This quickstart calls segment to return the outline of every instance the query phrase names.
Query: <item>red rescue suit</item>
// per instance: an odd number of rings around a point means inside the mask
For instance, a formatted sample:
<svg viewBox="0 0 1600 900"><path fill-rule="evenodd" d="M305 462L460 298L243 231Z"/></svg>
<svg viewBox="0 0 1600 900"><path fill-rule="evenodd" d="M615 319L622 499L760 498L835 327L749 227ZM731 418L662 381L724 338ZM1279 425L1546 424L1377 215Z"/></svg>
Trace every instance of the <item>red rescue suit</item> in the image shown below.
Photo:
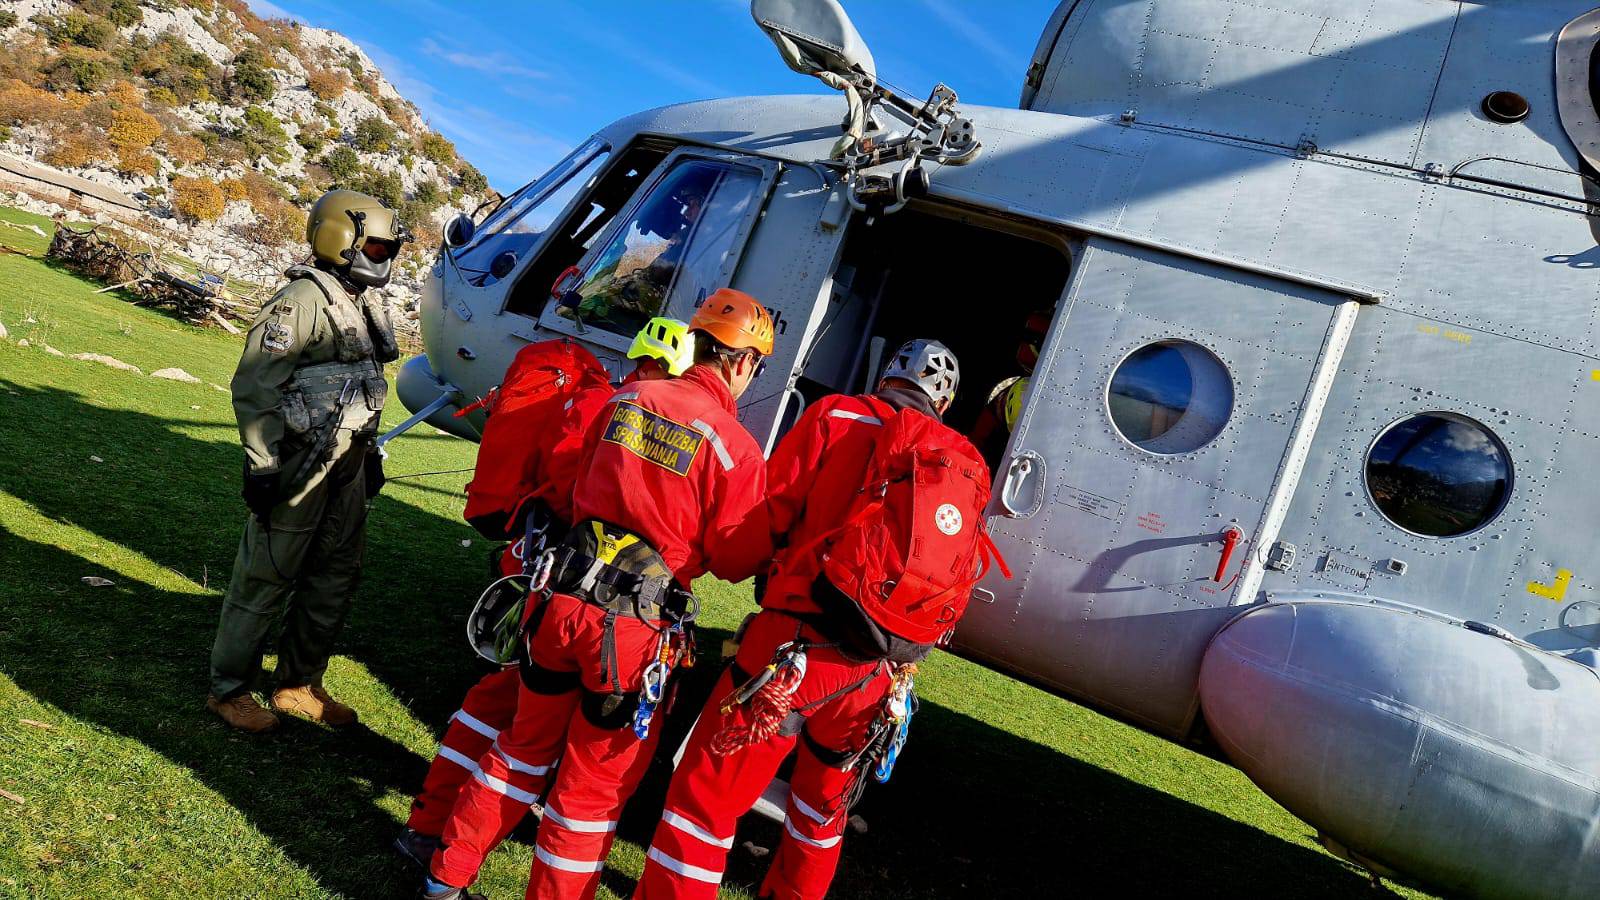
<svg viewBox="0 0 1600 900"><path fill-rule="evenodd" d="M759 895L764 898L822 898L837 868L853 785L868 762L844 772L842 762L861 750L894 681L883 662L852 657L831 646L812 647L792 705L805 719L797 733L785 728L776 736L721 756L711 751L712 739L726 728L750 725L750 707L737 706L724 716L720 705L739 684L771 663L780 646L797 638L819 644L832 644L838 627L812 597L812 584L821 570L816 540L838 527L862 484L881 421L873 405L860 396L830 396L811 406L775 449L768 465L769 493L766 510L775 542L793 549L780 552L760 602L763 608L746 626L734 666L721 677L698 721L675 773L634 898L715 898L739 817L753 806L797 743L801 745L791 783L783 835ZM890 389L875 395L898 409L909 406L933 414L931 403L921 392Z"/></svg>
<svg viewBox="0 0 1600 900"><path fill-rule="evenodd" d="M428 836L439 837L463 785L478 772L478 762L502 731L511 724L517 707L520 681L517 668L511 667L484 676L467 693L459 710L452 716L438 752L413 803L406 827ZM584 441L589 426L616 390L608 385L576 392L568 401L561 419L526 435L528 470L538 476L530 480L539 486L523 503L535 500L545 502L558 522L571 523L572 489L583 457ZM520 539L500 555L499 567L501 576L523 572L523 545Z"/></svg>
<svg viewBox="0 0 1600 900"><path fill-rule="evenodd" d="M587 697L640 690L642 672L656 655L660 622L645 623L625 616L615 619L615 684L602 657L603 609L568 594L554 593L528 643L532 665L525 668L513 723L478 762L478 774L461 792L430 867L434 880L463 888L474 880L483 860L542 794L545 801L527 893L528 898L593 897L621 809L648 766L660 729L641 742L625 722L603 721ZM658 552L680 586L708 571L737 582L753 575L772 553L765 540L741 541L732 536L765 496L765 464L756 442L736 420L733 398L725 383L707 366L695 366L677 380L640 382L613 395L589 430L574 498L574 521L602 520L640 537ZM546 784L558 759L561 767L553 784Z"/></svg>

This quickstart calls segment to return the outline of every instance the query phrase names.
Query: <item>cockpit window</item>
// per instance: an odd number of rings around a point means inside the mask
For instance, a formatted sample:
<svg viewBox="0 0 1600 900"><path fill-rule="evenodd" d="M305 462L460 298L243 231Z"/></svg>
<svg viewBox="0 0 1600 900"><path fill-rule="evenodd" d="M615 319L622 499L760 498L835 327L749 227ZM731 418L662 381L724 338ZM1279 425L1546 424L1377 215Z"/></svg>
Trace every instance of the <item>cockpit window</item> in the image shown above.
<svg viewBox="0 0 1600 900"><path fill-rule="evenodd" d="M1394 424L1381 435L1369 452L1366 464L1366 482L1372 500L1385 517L1403 530L1430 537L1452 537L1476 530L1491 521L1504 507L1509 491L1511 472L1506 448L1483 424L1451 413L1432 412L1413 416Z"/></svg>
<svg viewBox="0 0 1600 900"><path fill-rule="evenodd" d="M1133 352L1114 370L1106 397L1113 424L1124 438L1141 449L1160 454L1177 454L1195 451L1215 438L1222 430L1231 414L1234 397L1232 381L1221 361L1204 347L1188 341L1170 340L1146 345Z"/></svg>
<svg viewBox="0 0 1600 900"><path fill-rule="evenodd" d="M648 319L670 308L690 309L719 285L762 179L759 170L707 160L687 159L672 167L598 256L577 287L577 306L563 305L557 313L620 334L631 335Z"/></svg>
<svg viewBox="0 0 1600 900"><path fill-rule="evenodd" d="M486 282L492 259L509 250L523 260L555 218L586 185L603 164L608 154L608 146L598 139L591 139L553 167L547 173L509 197L480 224L473 240L455 252L456 264L474 285Z"/></svg>

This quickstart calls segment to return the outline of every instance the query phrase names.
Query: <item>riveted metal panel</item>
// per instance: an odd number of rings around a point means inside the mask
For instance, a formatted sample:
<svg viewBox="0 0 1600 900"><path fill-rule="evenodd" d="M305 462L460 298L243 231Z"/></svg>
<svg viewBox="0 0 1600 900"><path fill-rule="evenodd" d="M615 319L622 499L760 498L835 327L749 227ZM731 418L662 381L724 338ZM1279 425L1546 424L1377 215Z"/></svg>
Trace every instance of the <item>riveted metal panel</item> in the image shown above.
<svg viewBox="0 0 1600 900"><path fill-rule="evenodd" d="M1292 147L1308 137L1327 150L1400 164L1411 164L1455 24L1458 5L1418 0L1332 4L1315 0L1279 0L1269 5L1237 0L1147 0L1138 2L1097 1L1074 10L1069 34L1057 42L1038 94L1029 108L1078 116L1114 116L1132 109L1143 122Z"/></svg>

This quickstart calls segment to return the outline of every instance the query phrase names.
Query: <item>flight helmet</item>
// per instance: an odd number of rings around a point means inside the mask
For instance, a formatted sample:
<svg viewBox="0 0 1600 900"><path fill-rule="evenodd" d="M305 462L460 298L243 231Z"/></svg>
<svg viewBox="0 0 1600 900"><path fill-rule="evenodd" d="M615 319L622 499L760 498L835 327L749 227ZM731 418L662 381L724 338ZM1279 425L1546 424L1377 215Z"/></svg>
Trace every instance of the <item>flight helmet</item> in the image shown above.
<svg viewBox="0 0 1600 900"><path fill-rule="evenodd" d="M372 196L349 190L337 189L325 193L312 207L307 220L307 241L316 260L328 265L351 282L361 286L380 287L388 282L394 258L412 235L398 219L397 213Z"/></svg>

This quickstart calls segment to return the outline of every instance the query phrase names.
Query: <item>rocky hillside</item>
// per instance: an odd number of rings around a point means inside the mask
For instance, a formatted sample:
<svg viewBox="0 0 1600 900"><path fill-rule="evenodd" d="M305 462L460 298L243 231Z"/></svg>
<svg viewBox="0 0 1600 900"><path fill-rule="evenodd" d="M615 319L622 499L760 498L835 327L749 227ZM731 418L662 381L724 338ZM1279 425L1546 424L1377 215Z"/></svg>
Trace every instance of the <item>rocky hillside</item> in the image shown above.
<svg viewBox="0 0 1600 900"><path fill-rule="evenodd" d="M285 20L263 20L237 0L0 0L0 153L33 161L125 192L145 208L137 225L202 265L238 278L270 283L283 266L303 255L304 210L325 190L337 186L366 191L397 207L423 244L436 244L440 223L451 208L474 208L490 191L482 175L392 87L369 57L343 35ZM410 253L395 299L405 305L406 285L425 265L425 253Z"/></svg>

